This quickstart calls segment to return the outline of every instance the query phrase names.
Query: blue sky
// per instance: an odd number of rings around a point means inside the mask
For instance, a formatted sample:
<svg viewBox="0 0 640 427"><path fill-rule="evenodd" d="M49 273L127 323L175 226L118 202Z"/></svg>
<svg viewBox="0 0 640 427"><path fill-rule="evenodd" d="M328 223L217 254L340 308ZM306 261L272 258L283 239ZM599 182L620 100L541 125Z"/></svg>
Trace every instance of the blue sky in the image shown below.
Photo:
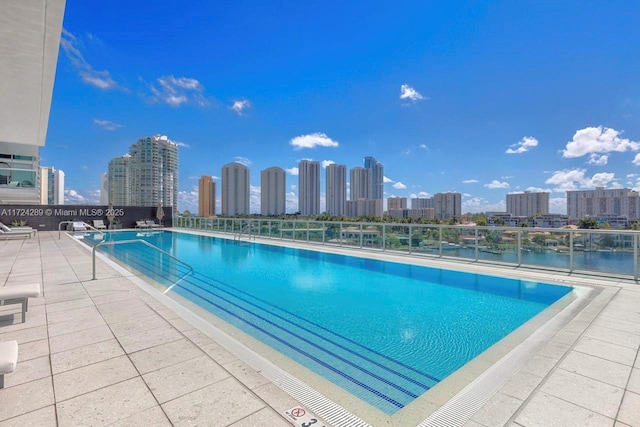
<svg viewBox="0 0 640 427"><path fill-rule="evenodd" d="M41 163L66 171L67 203L98 203L100 174L106 172L109 159L124 154L139 137L161 134L180 144L179 210L197 211L197 179L202 175L219 176L222 165L236 160L246 163L251 171L253 212L259 210L260 170L277 165L287 170L288 211L297 211L297 164L303 158L362 167L364 156L373 156L385 166L385 196L426 197L438 192L457 191L463 194L463 212L504 210L507 192L550 191L551 212L566 213L566 189L590 189L596 186L640 188L640 5L635 1L366 1L135 1L90 2L67 0L49 127Z"/></svg>

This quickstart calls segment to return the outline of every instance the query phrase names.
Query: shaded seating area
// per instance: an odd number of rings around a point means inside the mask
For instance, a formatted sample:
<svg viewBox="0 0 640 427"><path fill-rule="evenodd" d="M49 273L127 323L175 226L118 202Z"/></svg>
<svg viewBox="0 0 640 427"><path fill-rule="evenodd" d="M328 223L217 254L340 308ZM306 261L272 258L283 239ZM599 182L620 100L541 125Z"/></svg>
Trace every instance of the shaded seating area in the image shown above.
<svg viewBox="0 0 640 427"><path fill-rule="evenodd" d="M0 306L3 306L13 304L22 304L22 323L24 323L26 319L26 314L28 310L28 298L38 298L41 294L41 287L39 283L32 283L23 285L5 286L0 289Z"/></svg>

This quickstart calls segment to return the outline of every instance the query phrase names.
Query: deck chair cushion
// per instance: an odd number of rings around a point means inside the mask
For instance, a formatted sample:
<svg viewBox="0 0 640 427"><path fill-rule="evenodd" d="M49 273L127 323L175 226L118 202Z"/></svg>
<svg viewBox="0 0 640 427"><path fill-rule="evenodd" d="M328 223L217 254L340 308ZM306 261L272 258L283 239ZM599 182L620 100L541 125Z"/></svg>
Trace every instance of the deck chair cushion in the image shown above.
<svg viewBox="0 0 640 427"><path fill-rule="evenodd" d="M10 341L0 342L0 375L11 373L15 370L17 364L18 354L18 342L14 340Z"/></svg>

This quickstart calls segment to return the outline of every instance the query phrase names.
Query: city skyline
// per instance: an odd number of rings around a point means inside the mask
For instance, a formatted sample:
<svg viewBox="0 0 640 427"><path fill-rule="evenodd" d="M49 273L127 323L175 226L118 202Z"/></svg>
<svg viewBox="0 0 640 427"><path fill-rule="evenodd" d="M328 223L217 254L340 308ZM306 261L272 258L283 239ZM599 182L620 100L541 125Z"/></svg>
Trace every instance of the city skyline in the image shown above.
<svg viewBox="0 0 640 427"><path fill-rule="evenodd" d="M110 159L123 155L140 136L164 134L180 145L179 211L197 212L198 178L209 174L220 185L218 174L223 164L238 161L252 168L250 211L260 212L260 171L276 165L287 171L287 212L295 212L298 203L297 168L301 159L321 162L321 188L325 188L325 166L332 162L352 167L361 165L364 156L374 156L385 168L384 197L426 197L449 191L462 193L462 212L505 211L505 193L548 190L550 213L566 213L566 191L599 187L640 189L640 75L636 72L640 34L636 25L640 12L634 2L585 6L581 1L556 4L498 2L427 4L423 2L381 3L369 8L337 2L272 6L243 2L200 4L135 2L123 17L124 3L109 3L96 13L96 5L69 1L66 8L48 132L40 163L66 171L66 203L99 203L100 178Z"/></svg>

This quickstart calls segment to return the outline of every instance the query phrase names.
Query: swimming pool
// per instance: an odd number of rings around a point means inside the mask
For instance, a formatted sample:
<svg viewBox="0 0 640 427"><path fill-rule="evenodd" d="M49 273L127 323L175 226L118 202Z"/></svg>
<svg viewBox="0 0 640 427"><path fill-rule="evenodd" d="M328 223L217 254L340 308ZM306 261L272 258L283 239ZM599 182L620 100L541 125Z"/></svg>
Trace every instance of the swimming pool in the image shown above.
<svg viewBox="0 0 640 427"><path fill-rule="evenodd" d="M528 281L423 267L334 254L165 231L149 233L122 232L107 235L111 239L141 238L191 265L195 271L181 280L168 291L180 295L323 377L390 416L395 413L569 292L572 288ZM185 273L180 265L168 261L142 245L118 245L107 247L111 254L168 286Z"/></svg>

